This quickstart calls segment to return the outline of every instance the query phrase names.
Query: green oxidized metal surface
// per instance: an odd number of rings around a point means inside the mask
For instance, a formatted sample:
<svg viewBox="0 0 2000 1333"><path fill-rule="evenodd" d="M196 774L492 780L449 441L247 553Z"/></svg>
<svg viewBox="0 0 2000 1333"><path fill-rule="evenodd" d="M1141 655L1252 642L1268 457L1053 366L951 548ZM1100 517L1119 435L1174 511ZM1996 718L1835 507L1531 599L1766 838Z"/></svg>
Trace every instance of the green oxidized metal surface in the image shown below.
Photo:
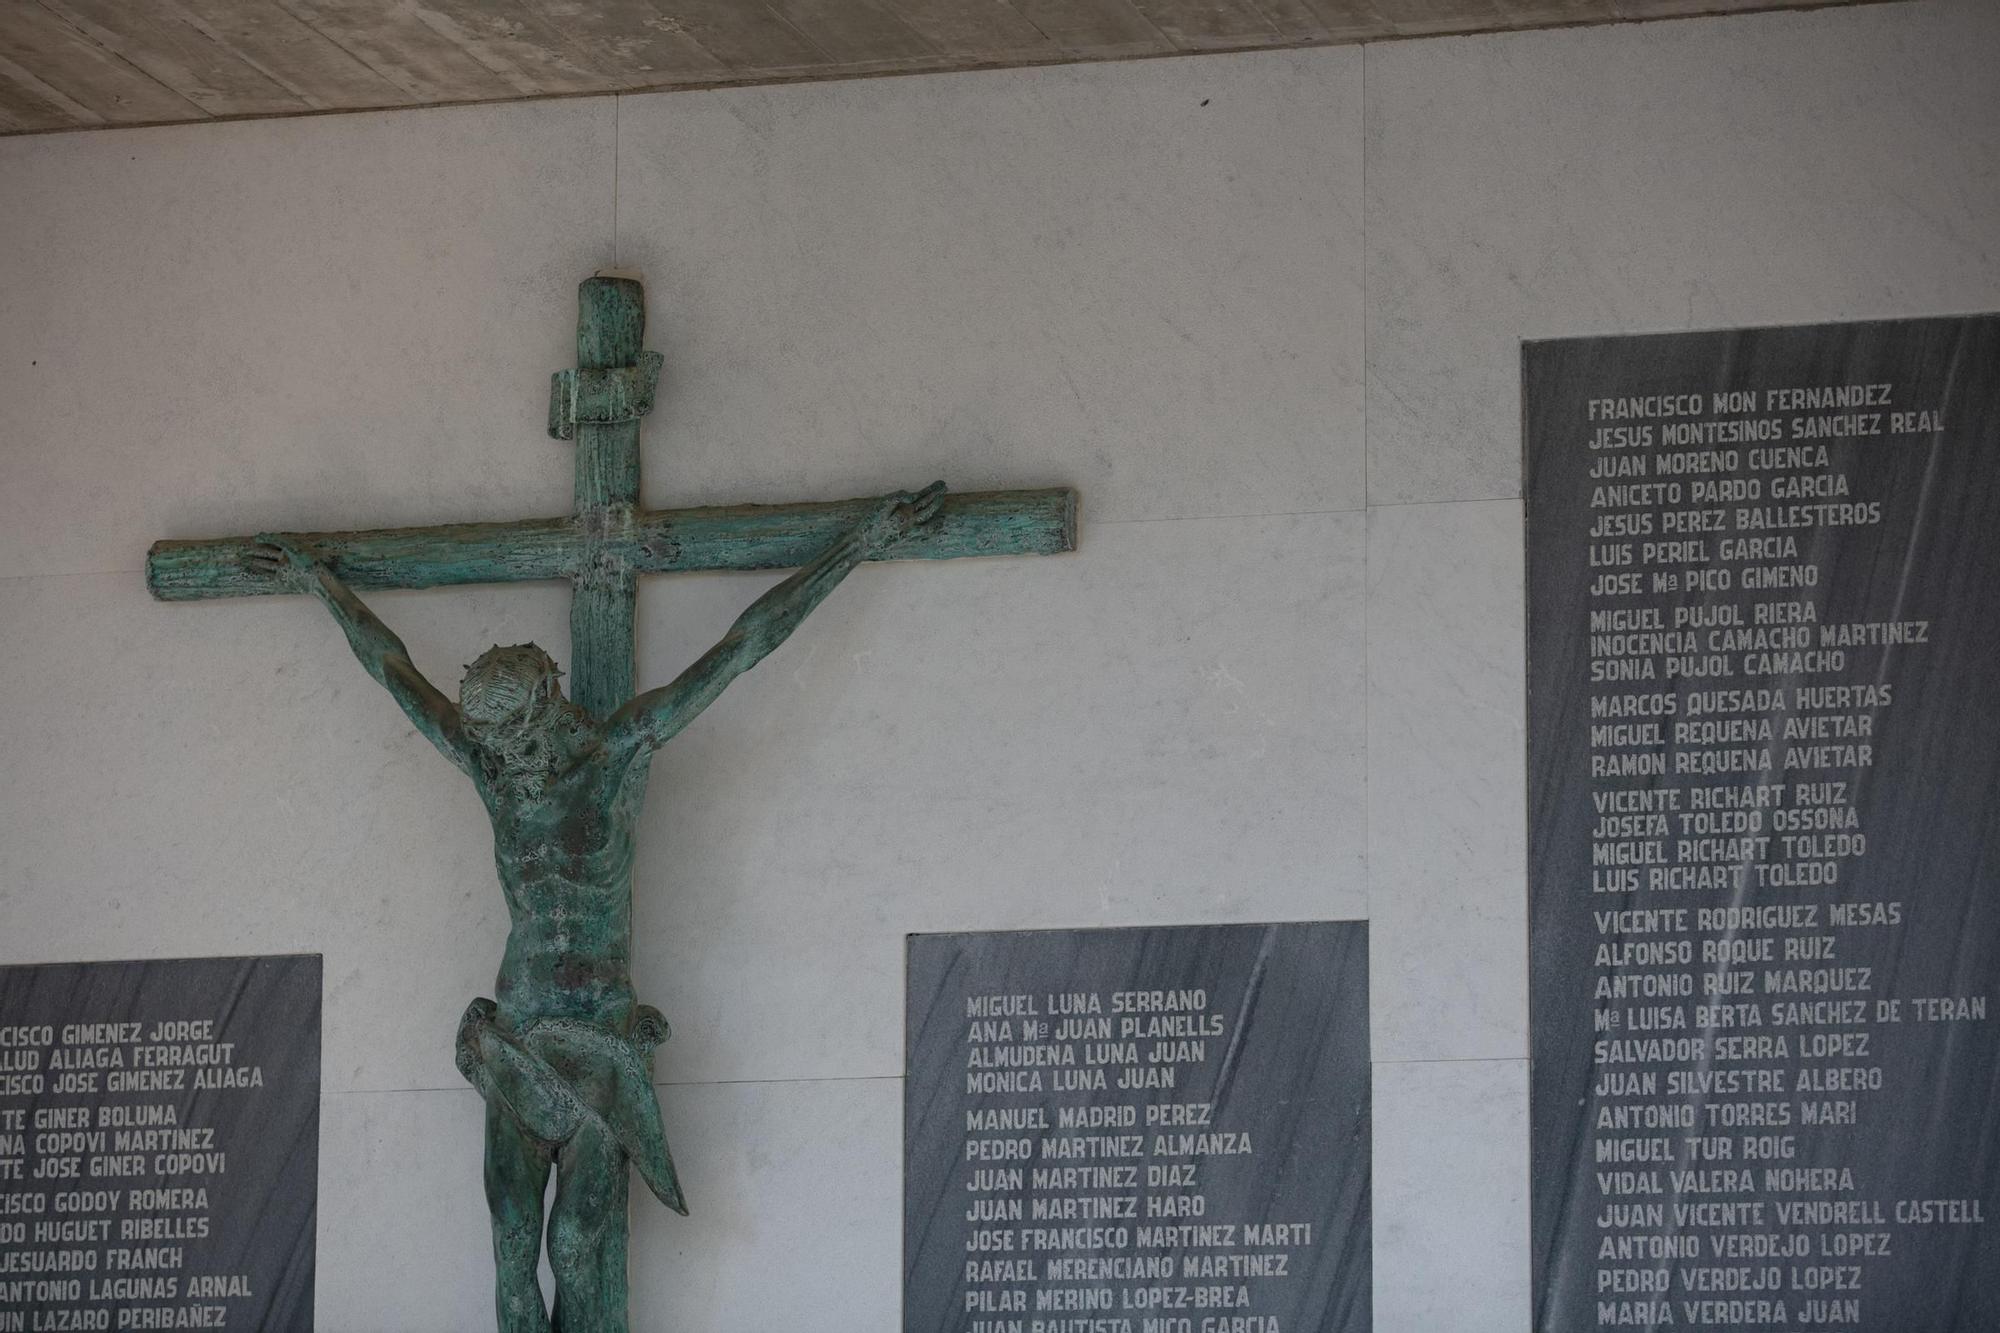
<svg viewBox="0 0 2000 1333"><path fill-rule="evenodd" d="M356 589L419 588L476 583L571 579L588 548L573 517L384 530L285 534L317 551L334 571ZM866 515L874 500L864 498L791 504L723 506L637 513L630 531L600 536L598 548L619 547L637 574L796 568ZM1032 490L947 495L937 519L899 544L893 553L869 558L904 560L1063 553L1075 548L1076 500L1071 490ZM147 580L154 597L171 602L285 592L246 564L251 538L160 541L148 552Z"/></svg>
<svg viewBox="0 0 2000 1333"><path fill-rule="evenodd" d="M1056 552L1075 546L1074 493L1039 491L945 497L942 484L880 498L813 504L638 512L640 418L651 408L660 359L643 351L643 292L631 279L592 278L581 287L577 368L553 378L549 432L576 442L575 514L557 519L156 544L148 558L148 587L166 601L293 591L315 595L336 617L361 663L394 697L422 733L474 783L489 813L511 926L493 997L473 1000L458 1028L456 1064L487 1102L485 1184L492 1222L501 1333L617 1333L627 1327L628 1164L667 1207L686 1212L653 1088L653 1052L669 1031L659 1011L637 1002L630 981L631 876L635 831L652 754L789 634L849 572L866 560ZM572 582L572 693L565 698L553 660L535 644L491 648L468 668L454 702L415 669L403 644L355 594L354 587L411 587L549 578ZM798 571L755 602L715 646L671 683L633 697L634 597L638 574L673 570L791 568ZM545 1309L536 1274L545 1236L557 1292L553 1311ZM543 1203L551 1171L558 1182L546 1220Z"/></svg>

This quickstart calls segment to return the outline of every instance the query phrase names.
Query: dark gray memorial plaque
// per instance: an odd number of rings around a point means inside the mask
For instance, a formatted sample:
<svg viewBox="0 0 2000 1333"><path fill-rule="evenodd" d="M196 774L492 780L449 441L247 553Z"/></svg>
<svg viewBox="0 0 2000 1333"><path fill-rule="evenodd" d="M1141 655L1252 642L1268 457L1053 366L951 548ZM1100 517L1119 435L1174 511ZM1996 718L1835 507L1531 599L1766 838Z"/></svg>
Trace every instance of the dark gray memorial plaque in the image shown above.
<svg viewBox="0 0 2000 1333"><path fill-rule="evenodd" d="M311 1330L313 1321L322 959L315 955L284 956L0 967L0 1330L149 1329Z"/></svg>
<svg viewBox="0 0 2000 1333"><path fill-rule="evenodd" d="M2000 979L2000 316L1547 342L1526 348L1535 1325L1539 1333L1625 1328L1806 1333L1991 1333L2000 1323L2000 1026L1990 1006Z"/></svg>
<svg viewBox="0 0 2000 1333"><path fill-rule="evenodd" d="M904 1328L907 1333L1358 1333L1371 1327L1370 1094L1366 926L1362 922L912 935L908 967Z"/></svg>

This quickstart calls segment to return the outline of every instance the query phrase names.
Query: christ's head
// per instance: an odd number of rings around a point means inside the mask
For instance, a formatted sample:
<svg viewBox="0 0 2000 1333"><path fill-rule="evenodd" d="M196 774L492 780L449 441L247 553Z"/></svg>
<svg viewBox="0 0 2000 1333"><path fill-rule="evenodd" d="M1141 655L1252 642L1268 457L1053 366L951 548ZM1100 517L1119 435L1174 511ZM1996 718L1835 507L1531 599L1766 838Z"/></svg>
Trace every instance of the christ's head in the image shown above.
<svg viewBox="0 0 2000 1333"><path fill-rule="evenodd" d="M560 671L548 653L533 643L502 647L496 644L468 666L460 685L459 702L462 715L474 730L493 734L524 731L563 719Z"/></svg>

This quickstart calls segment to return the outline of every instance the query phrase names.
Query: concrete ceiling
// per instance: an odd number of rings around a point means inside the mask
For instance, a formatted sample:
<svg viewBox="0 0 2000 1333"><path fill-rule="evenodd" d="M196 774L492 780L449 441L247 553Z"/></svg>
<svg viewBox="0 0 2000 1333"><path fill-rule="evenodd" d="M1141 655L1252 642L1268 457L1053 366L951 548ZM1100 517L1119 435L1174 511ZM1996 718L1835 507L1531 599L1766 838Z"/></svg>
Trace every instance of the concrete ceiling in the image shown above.
<svg viewBox="0 0 2000 1333"><path fill-rule="evenodd" d="M1871 0L0 0L0 134L526 98L1346 43L1373 39L1859 3Z"/></svg>

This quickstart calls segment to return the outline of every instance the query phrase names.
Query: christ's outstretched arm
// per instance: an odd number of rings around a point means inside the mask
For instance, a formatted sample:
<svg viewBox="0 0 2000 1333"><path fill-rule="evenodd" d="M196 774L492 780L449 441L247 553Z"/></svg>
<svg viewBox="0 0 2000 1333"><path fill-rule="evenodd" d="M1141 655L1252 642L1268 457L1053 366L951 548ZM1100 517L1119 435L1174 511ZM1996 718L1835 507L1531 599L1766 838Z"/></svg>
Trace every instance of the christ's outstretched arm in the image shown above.
<svg viewBox="0 0 2000 1333"><path fill-rule="evenodd" d="M836 541L817 558L752 603L718 643L670 684L638 695L620 708L605 728L610 746L634 754L649 752L672 738L714 701L734 678L751 668L786 639L813 609L859 564L935 518L945 493L944 482L936 482L919 493L903 492L884 497L876 512Z"/></svg>
<svg viewBox="0 0 2000 1333"><path fill-rule="evenodd" d="M469 769L473 759L459 708L415 668L402 641L322 561L294 542L275 536L260 536L248 562L255 571L277 577L297 591L312 594L326 605L345 633L354 652L368 673L387 689L422 734L459 767Z"/></svg>

